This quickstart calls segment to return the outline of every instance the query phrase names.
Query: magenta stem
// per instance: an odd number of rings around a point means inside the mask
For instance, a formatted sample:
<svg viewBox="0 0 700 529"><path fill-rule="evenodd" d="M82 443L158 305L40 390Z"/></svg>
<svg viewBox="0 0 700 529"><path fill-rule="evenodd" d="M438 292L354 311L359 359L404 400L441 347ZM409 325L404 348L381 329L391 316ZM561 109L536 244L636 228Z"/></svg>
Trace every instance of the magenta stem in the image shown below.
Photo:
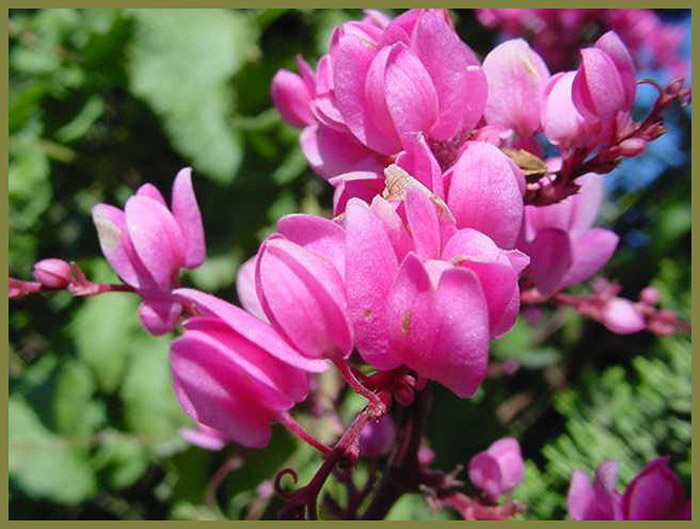
<svg viewBox="0 0 700 529"><path fill-rule="evenodd" d="M279 415L280 422L289 430L301 439L317 450L325 456L329 456L333 450L317 440L308 432L287 412L281 412Z"/></svg>
<svg viewBox="0 0 700 529"><path fill-rule="evenodd" d="M386 407L378 396L363 385L358 379L347 364L341 359L337 358L333 358L333 362L336 366L345 380L355 391L369 400L369 401L376 410L381 415Z"/></svg>

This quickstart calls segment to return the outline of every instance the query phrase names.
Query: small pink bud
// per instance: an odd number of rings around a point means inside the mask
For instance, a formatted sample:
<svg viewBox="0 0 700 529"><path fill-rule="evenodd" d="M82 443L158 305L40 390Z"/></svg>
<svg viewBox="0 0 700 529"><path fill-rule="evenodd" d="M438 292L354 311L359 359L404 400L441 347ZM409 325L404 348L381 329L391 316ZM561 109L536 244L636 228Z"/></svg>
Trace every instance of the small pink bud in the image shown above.
<svg viewBox="0 0 700 529"><path fill-rule="evenodd" d="M394 423L392 419L389 415L384 415L375 422L373 421L368 423L361 432L359 440L359 446L360 454L367 457L378 457L387 454L391 448L395 439L396 431Z"/></svg>
<svg viewBox="0 0 700 529"><path fill-rule="evenodd" d="M622 298L612 298L606 303L601 312L601 321L605 327L618 334L630 334L640 331L646 327L645 321L643 316L633 302Z"/></svg>
<svg viewBox="0 0 700 529"><path fill-rule="evenodd" d="M435 457L435 453L427 445L423 444L419 447L418 454L418 460L421 466L428 466L434 461Z"/></svg>
<svg viewBox="0 0 700 529"><path fill-rule="evenodd" d="M35 263L33 272L34 278L44 286L52 288L62 288L66 286L70 283L72 278L70 265L67 262L60 259L45 259Z"/></svg>
<svg viewBox="0 0 700 529"><path fill-rule="evenodd" d="M646 304L651 305L655 305L659 302L660 298L660 293L657 288L651 287L645 287L640 293L640 300Z"/></svg>
<svg viewBox="0 0 700 529"><path fill-rule="evenodd" d="M630 138L622 141L618 146L619 152L621 156L627 157L631 157L636 156L640 154L645 150L647 142L640 138Z"/></svg>
<svg viewBox="0 0 700 529"><path fill-rule="evenodd" d="M471 459L469 466L469 477L472 483L487 494L494 500L499 496L510 491L518 485L523 479L524 466L519 443L512 436L495 441L487 450L478 454Z"/></svg>

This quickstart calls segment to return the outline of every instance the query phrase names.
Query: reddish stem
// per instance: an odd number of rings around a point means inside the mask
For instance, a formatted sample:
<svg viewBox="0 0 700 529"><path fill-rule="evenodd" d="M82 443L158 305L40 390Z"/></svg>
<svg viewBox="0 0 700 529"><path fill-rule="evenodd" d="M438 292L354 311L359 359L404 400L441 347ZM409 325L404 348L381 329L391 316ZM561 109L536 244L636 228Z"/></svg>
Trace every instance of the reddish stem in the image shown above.
<svg viewBox="0 0 700 529"><path fill-rule="evenodd" d="M283 425L294 434L325 456L329 456L332 452L332 449L317 440L308 432L287 412L280 412L278 418Z"/></svg>

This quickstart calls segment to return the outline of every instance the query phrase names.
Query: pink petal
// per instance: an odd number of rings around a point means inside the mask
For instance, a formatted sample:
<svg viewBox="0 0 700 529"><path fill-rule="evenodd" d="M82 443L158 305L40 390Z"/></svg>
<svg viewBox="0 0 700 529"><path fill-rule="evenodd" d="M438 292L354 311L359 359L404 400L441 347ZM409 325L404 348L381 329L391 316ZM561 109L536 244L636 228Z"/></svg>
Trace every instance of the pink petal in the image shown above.
<svg viewBox="0 0 700 529"><path fill-rule="evenodd" d="M399 266L390 240L380 219L373 214L365 203L357 199L353 199L348 202L345 215L346 237L346 286L348 297L348 311L355 330L355 345L365 361L371 365L380 369L391 369L400 365L400 361L390 347L387 327L386 298Z"/></svg>
<svg viewBox="0 0 700 529"><path fill-rule="evenodd" d="M330 179L329 183L334 186L333 207L334 214L338 215L344 212L348 201L354 197L358 198L368 203L370 203L374 197L380 194L385 187L385 179L384 175L378 172L368 171L353 171L355 172L344 173Z"/></svg>
<svg viewBox="0 0 700 529"><path fill-rule="evenodd" d="M632 520L665 520L676 519L677 513L681 511L685 500L685 496L681 482L668 465L669 457L662 457L649 464L642 471L627 487L623 496L622 502L625 519Z"/></svg>
<svg viewBox="0 0 700 529"><path fill-rule="evenodd" d="M323 125L312 125L304 129L300 137L300 144L305 156L314 171L326 179L344 173L355 171L362 171L381 172L383 168L382 160L379 156L362 145L350 134L338 131Z"/></svg>
<svg viewBox="0 0 700 529"><path fill-rule="evenodd" d="M381 221L384 230L390 241L395 253L397 260L401 260L406 253L415 247L413 241L404 224L404 222L397 210L397 205L389 202L380 196L376 196L372 200L370 208L371 212Z"/></svg>
<svg viewBox="0 0 700 529"><path fill-rule="evenodd" d="M217 451L225 447L226 443L226 437L217 430L198 423L197 428L181 428L177 431L183 439L192 444L208 450Z"/></svg>
<svg viewBox="0 0 700 529"><path fill-rule="evenodd" d="M583 470L576 470L573 474L567 496L567 509L570 518L574 520L595 520L595 495L588 476Z"/></svg>
<svg viewBox="0 0 700 529"><path fill-rule="evenodd" d="M467 142L465 149L450 173L446 185L447 203L455 217L459 228L470 227L486 233L502 248L512 248L517 239L523 214L523 198L524 178L522 174L496 146L480 142Z"/></svg>
<svg viewBox="0 0 700 529"><path fill-rule="evenodd" d="M159 190L153 185L149 183L141 185L135 194L141 196L146 196L151 198L161 203L162 205L167 207L166 202L163 196Z"/></svg>
<svg viewBox="0 0 700 529"><path fill-rule="evenodd" d="M595 47L604 51L614 62L620 75L625 95L625 102L624 109L629 111L633 107L635 99L636 85L635 75L636 71L633 60L626 46L614 31L608 31L596 41Z"/></svg>
<svg viewBox="0 0 700 529"><path fill-rule="evenodd" d="M372 60L367 73L364 90L367 115L372 121L373 125L383 134L397 142L401 141L399 137L391 115L387 106L386 91L387 78L386 80L387 66L393 48L390 45L379 50Z"/></svg>
<svg viewBox="0 0 700 529"><path fill-rule="evenodd" d="M418 186L411 186L407 191L405 201L405 205L408 224L414 243L417 254L424 259L438 258L441 250L440 229L435 205L430 200L424 192Z"/></svg>
<svg viewBox="0 0 700 529"><path fill-rule="evenodd" d="M185 300L192 302L199 309L205 313L216 316L225 322L231 329L276 358L289 365L311 372L321 372L328 368L327 361L307 358L289 345L271 326L239 308L211 295L192 289L182 288L174 291L173 294Z"/></svg>
<svg viewBox="0 0 700 529"><path fill-rule="evenodd" d="M292 407L296 401L302 400L307 396L308 384L305 372L282 362L231 330L226 324L217 318L206 316L198 316L188 320L183 324L186 330L185 337L199 343L200 348L210 348L210 356L219 355L229 369L236 371L240 380L239 384L249 384L252 391L256 393L260 402L267 407L286 410Z"/></svg>
<svg viewBox="0 0 700 529"><path fill-rule="evenodd" d="M546 229L538 232L534 241L521 249L530 256L531 261L526 273L533 280L538 291L545 296L549 296L560 288L563 278L571 266L573 259L572 244L566 232L556 229Z"/></svg>
<svg viewBox="0 0 700 529"><path fill-rule="evenodd" d="M386 102L397 132L402 137L408 134L429 130L437 119L438 109L437 95L430 76L420 61L408 47L400 43L392 46L386 69L385 80Z"/></svg>
<svg viewBox="0 0 700 529"><path fill-rule="evenodd" d="M284 121L293 127L301 128L307 125L313 124L315 120L310 110L311 98L307 83L298 75L285 69L280 69L275 75L272 80L271 87L271 96L273 103L280 113Z"/></svg>
<svg viewBox="0 0 700 529"><path fill-rule="evenodd" d="M437 140L448 140L462 130L472 128L482 116L486 101L486 79L480 68L468 68L472 66L478 66L478 61L473 51L463 43L453 29L449 25L443 13L435 10L426 10L418 20L413 35L412 49L431 77L438 98L439 116L429 132L431 137Z"/></svg>
<svg viewBox="0 0 700 529"><path fill-rule="evenodd" d="M512 39L501 44L492 50L485 58L483 66L488 84L488 99L486 104L485 115L487 123L506 129L514 129L519 135L528 135L540 129L540 109L539 104L544 87L550 75L547 67L539 55L531 49L523 39Z"/></svg>
<svg viewBox="0 0 700 529"><path fill-rule="evenodd" d="M585 146L590 144L595 138L600 126L597 118L584 108L577 107L574 103L572 89L577 72L565 72L554 75L549 81L544 89L541 118L543 129L548 139L554 144L564 149L574 146Z"/></svg>
<svg viewBox="0 0 700 529"><path fill-rule="evenodd" d="M444 199L443 176L439 165L428 145L423 134L418 134L414 135L409 135L404 138L404 144L405 150L398 155L395 163L424 185L440 198Z"/></svg>
<svg viewBox="0 0 700 529"><path fill-rule="evenodd" d="M125 208L125 219L130 238L136 252L146 268L161 288L165 290L169 289L178 270L184 263L184 257L185 243L182 231L171 213L160 203L148 197L135 195L128 199Z"/></svg>
<svg viewBox="0 0 700 529"><path fill-rule="evenodd" d="M255 278L256 263L257 255L250 258L243 263L238 271L236 279L236 287L239 300L244 309L261 320L266 322L270 322L265 315L256 291Z"/></svg>
<svg viewBox="0 0 700 529"><path fill-rule="evenodd" d="M455 265L468 268L476 273L484 292L488 306L490 330L492 337L500 336L510 329L515 322L519 306L519 292L517 280L517 275L505 253L497 247L489 237L473 229L467 228L459 231L448 240L443 251L443 258L451 260Z"/></svg>
<svg viewBox="0 0 700 529"><path fill-rule="evenodd" d="M614 120L618 112L626 108L626 95L621 76L615 64L610 56L602 50L597 48L585 48L580 51L582 59L581 65L572 84L573 101L577 107L582 108L595 115L606 122Z"/></svg>
<svg viewBox="0 0 700 529"><path fill-rule="evenodd" d="M141 321L145 329L152 335L161 335L173 330L182 311L182 307L179 303L174 302L170 299L163 299L146 297L143 302L139 305L138 312Z"/></svg>
<svg viewBox="0 0 700 529"><path fill-rule="evenodd" d="M342 278L345 273L345 230L335 222L319 216L303 214L291 214L281 217L277 224L277 232L289 240L322 257L331 262Z"/></svg>
<svg viewBox="0 0 700 529"><path fill-rule="evenodd" d="M572 241L571 245L572 253L572 264L562 280L561 287L563 288L587 280L599 271L610 259L616 248L619 238L614 232L603 229L591 229Z"/></svg>
<svg viewBox="0 0 700 529"><path fill-rule="evenodd" d="M467 397L475 392L485 375L488 358L488 344L489 334L487 308L482 289L475 274L467 269L453 268L444 271L436 290L432 286L426 271L415 254L408 254L403 262L389 296L389 315L392 337L399 346L404 363L425 377L439 382L461 397Z"/></svg>
<svg viewBox="0 0 700 529"><path fill-rule="evenodd" d="M202 219L193 188L190 168L183 168L177 175L173 184L172 197L172 211L174 217L181 229L185 243L185 267L190 268L195 268L202 264L206 257L206 252Z"/></svg>
<svg viewBox="0 0 700 529"><path fill-rule="evenodd" d="M231 378L226 376L219 359L208 355L199 347L183 337L172 342L170 350L171 369L175 393L185 411L196 421L217 430L227 437L236 441L245 446L260 448L267 445L271 435L269 424L274 418L276 412L261 405L245 387L237 384L231 385Z"/></svg>
<svg viewBox="0 0 700 529"><path fill-rule="evenodd" d="M352 350L352 330L346 315L347 305L342 279L331 263L296 244L281 238L270 238L261 245L257 261L256 284L258 295L265 313L276 328L303 354L311 358L345 358Z"/></svg>
<svg viewBox="0 0 700 529"><path fill-rule="evenodd" d="M594 173L588 173L578 178L577 182L581 187L578 193L569 198L573 199L573 203L570 227L570 233L573 235L583 233L593 225L603 198L603 181L602 176Z"/></svg>
<svg viewBox="0 0 700 529"><path fill-rule="evenodd" d="M155 282L138 258L128 235L124 212L112 206L104 204L98 204L92 208L93 221L97 230L100 246L103 254L111 266L124 282L136 288L146 288L155 286Z"/></svg>
<svg viewBox="0 0 700 529"><path fill-rule="evenodd" d="M376 54L376 49L372 44L353 36L342 36L332 55L336 104L346 124L352 133L365 145L383 154L389 155L400 151L400 143L395 135L386 136L378 127L369 111L365 97L365 83L371 63Z"/></svg>

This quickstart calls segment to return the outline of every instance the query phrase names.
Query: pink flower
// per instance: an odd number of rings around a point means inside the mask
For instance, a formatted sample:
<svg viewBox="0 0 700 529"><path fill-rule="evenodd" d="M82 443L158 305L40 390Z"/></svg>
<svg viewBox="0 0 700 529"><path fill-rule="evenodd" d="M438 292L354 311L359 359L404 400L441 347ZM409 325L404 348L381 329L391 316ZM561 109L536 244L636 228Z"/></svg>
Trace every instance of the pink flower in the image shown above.
<svg viewBox="0 0 700 529"><path fill-rule="evenodd" d="M551 77L543 91L543 99L541 109L541 119L543 130L549 141L558 146L564 151L574 147L586 147L592 144L595 137L594 133L596 129L596 119L583 108L579 108L574 104L572 92L572 85L576 76L576 71L558 73Z"/></svg>
<svg viewBox="0 0 700 529"><path fill-rule="evenodd" d="M581 49L581 63L572 82L572 100L581 113L596 116L599 131L595 139L600 142L610 142L616 132L615 127L620 113L629 113L634 103L636 87L635 78L635 67L627 49L615 32L608 32L599 39L594 47Z"/></svg>
<svg viewBox="0 0 700 529"><path fill-rule="evenodd" d="M473 128L481 118L486 101L486 80L475 55L459 38L452 28L446 10L410 10L393 20L371 13L361 21L348 22L335 29L329 41L329 53L321 58L314 74L302 60L298 62L301 77L286 72L276 75L272 89L273 99L286 121L297 126L307 126L301 138L302 147L313 168L323 176L328 177L355 170L382 170L386 158L402 150L407 137L422 131L432 142L446 141ZM307 111L302 109L310 99L309 107L315 121L311 122ZM347 164L351 159L362 164Z"/></svg>
<svg viewBox="0 0 700 529"><path fill-rule="evenodd" d="M608 261L615 249L618 241L617 235L607 229L591 228L602 198L602 181L599 175L589 174L578 178L581 188L578 194L571 196L556 204L541 207L533 206L526 206L522 232L518 248L531 257L530 265L525 272L534 282L541 294L547 296L558 290L585 280L592 276Z"/></svg>
<svg viewBox="0 0 700 529"><path fill-rule="evenodd" d="M33 268L33 274L35 279L44 286L52 288L62 288L68 285L72 278L70 265L65 260L51 258L38 261Z"/></svg>
<svg viewBox="0 0 700 529"><path fill-rule="evenodd" d="M162 334L172 329L181 311L181 305L171 297L171 290L177 287L180 268L197 268L205 258L204 235L201 216L192 187L190 168L185 168L178 173L173 184L171 210L167 206L162 194L151 184L142 185L134 195L127 200L124 211L105 204L96 205L92 211L93 220L97 229L102 253L121 279L136 290L143 299L138 312L143 325L150 334Z"/></svg>
<svg viewBox="0 0 700 529"><path fill-rule="evenodd" d="M488 97L485 112L485 117L488 124L497 126L504 130L513 129L518 135L527 136L540 129L540 100L543 89L550 76L549 70L539 55L531 49L523 39L513 39L502 43L491 51L484 60L483 67L488 83Z"/></svg>
<svg viewBox="0 0 700 529"><path fill-rule="evenodd" d="M567 506L570 517L575 520L669 520L690 519L689 500L686 501L682 484L679 479L668 466L669 457L661 457L650 463L630 482L622 495L614 489L618 465L617 461L608 461L596 467L594 480L592 485L584 471L578 470L574 472L567 497Z"/></svg>
<svg viewBox="0 0 700 529"><path fill-rule="evenodd" d="M510 492L523 480L524 467L520 447L516 439L508 437L496 441L485 451L481 452L472 458L469 464L469 477L472 483L487 494L494 501L501 495Z"/></svg>
<svg viewBox="0 0 700 529"><path fill-rule="evenodd" d="M186 332L172 342L170 352L171 367L175 393L183 408L197 423L216 430L222 436L249 447L264 447L270 440L270 424L278 420L281 413L289 409L307 396L307 371L318 372L326 368L324 361L308 359L293 348L269 325L240 309L213 296L190 289L180 289L173 292L178 299L192 303L203 314L188 319L183 324Z"/></svg>
<svg viewBox="0 0 700 529"><path fill-rule="evenodd" d="M297 349L310 358L346 358L353 350L352 328L347 313L347 301L343 279L331 261L279 235L273 235L261 245L256 262L256 290L264 313L276 329Z"/></svg>
<svg viewBox="0 0 700 529"><path fill-rule="evenodd" d="M468 396L477 388L486 372L488 339L506 332L514 322L519 306L518 274L527 263L527 257L517 251L501 250L488 236L473 229L458 230L448 210L435 205L426 189L414 184L407 189L405 200L394 206L380 197L375 197L370 206L357 199L349 200L345 217L346 239L346 283L349 313L355 329L355 345L366 362L380 369L389 369L405 364L423 376L439 381L460 396Z"/></svg>

